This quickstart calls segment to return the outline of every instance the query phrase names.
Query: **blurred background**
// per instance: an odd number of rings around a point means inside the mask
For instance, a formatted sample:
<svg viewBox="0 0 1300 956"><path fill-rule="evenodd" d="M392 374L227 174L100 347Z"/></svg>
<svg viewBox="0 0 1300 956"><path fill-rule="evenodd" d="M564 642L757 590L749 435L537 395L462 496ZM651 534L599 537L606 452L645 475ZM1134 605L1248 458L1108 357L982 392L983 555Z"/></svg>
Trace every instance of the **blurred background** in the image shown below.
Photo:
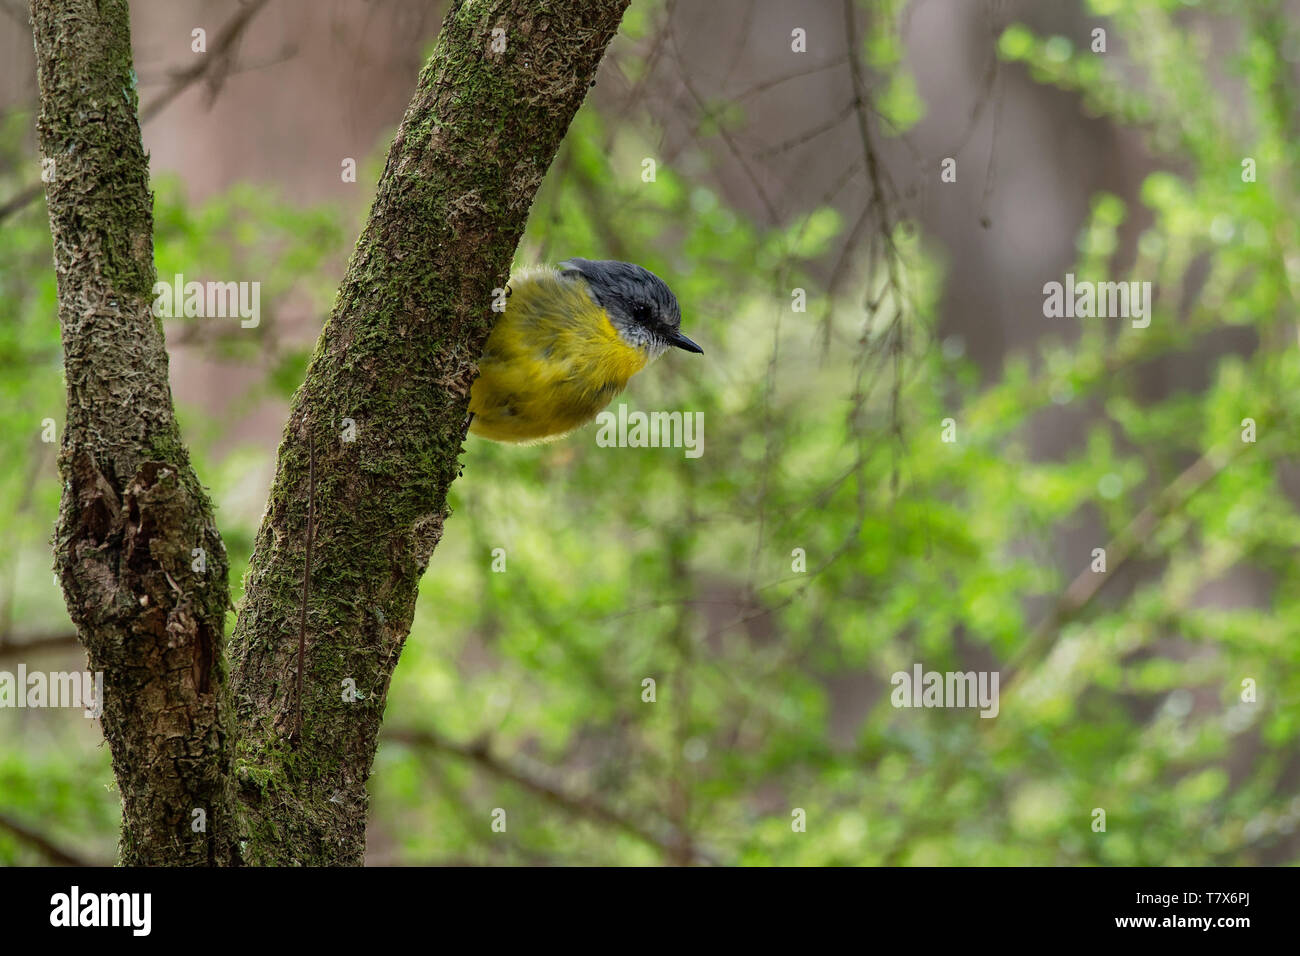
<svg viewBox="0 0 1300 956"><path fill-rule="evenodd" d="M703 450L597 447L594 426L547 445L511 448L472 438L391 692L372 778L369 864L1219 865L1300 863L1300 483L1296 301L1300 288L1298 4L1201 0L635 0L536 200L517 266L578 256L634 260L668 280L703 356L670 356L643 373L612 407L704 413ZM214 494L236 605L288 408L366 212L387 149L444 11L430 0L138 0L130 5L146 147L151 152L159 277L262 283L259 328L219 319L166 320L173 390L197 472ZM51 251L34 138L35 76L25 3L0 3L0 670L77 670L85 665L50 569L64 400ZM98 724L73 710L0 709L0 864L113 861L120 809ZM1000 713L891 707L891 674L923 668L1000 674ZM1078 279L1152 282L1153 320L1044 318L1043 285ZM207 53L192 53L193 29L205 29Z"/></svg>

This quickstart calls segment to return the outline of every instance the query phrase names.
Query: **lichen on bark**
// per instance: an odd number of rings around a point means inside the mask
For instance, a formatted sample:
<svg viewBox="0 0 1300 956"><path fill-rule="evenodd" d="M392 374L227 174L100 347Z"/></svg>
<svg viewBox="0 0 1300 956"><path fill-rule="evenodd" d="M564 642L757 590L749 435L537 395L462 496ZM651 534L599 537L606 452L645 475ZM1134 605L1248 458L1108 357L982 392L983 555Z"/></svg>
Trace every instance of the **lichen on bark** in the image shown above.
<svg viewBox="0 0 1300 956"><path fill-rule="evenodd" d="M208 498L192 470L174 418L161 325L150 312L154 275L148 167L140 139L126 0L31 0L41 92L40 143L53 174L47 187L67 377L68 416L60 465L65 484L56 538L56 559L69 609L95 668L105 670L104 727L124 804L121 861L132 864L359 864L363 860L369 775L390 680L411 624L418 583L442 534L449 486L458 474L470 384L492 321L493 289L503 286L533 198L621 20L629 0L453 0L392 146L374 203L291 411L231 646L229 677L223 643L227 564ZM296 692L309 499L315 508L301 699Z"/></svg>
<svg viewBox="0 0 1300 956"><path fill-rule="evenodd" d="M63 492L55 538L55 561L69 611L88 652L89 668L104 673L103 725L123 803L120 860L126 864L204 865L230 863L235 831L229 783L233 730L224 677L223 635L228 596L226 558L206 493L193 472L174 417L162 328L151 312L153 282L152 199L140 135L126 0L32 0L41 108L38 124L57 279L68 409L59 461Z"/></svg>
<svg viewBox="0 0 1300 956"><path fill-rule="evenodd" d="M452 5L392 146L370 215L292 409L279 452L278 468L246 583L246 596L231 643L240 738L237 766L247 857L253 863L359 864L363 857L368 775L391 678L412 621L418 583L442 534L448 489L458 473L470 383L493 319L491 290L503 286L534 195L621 19L628 0L483 0ZM298 633L307 525L309 443L315 449L316 521L305 662L302 737L293 741ZM493 28L504 30L505 50L493 50ZM354 441L344 441L344 419L355 422ZM360 695L345 701L345 683Z"/></svg>

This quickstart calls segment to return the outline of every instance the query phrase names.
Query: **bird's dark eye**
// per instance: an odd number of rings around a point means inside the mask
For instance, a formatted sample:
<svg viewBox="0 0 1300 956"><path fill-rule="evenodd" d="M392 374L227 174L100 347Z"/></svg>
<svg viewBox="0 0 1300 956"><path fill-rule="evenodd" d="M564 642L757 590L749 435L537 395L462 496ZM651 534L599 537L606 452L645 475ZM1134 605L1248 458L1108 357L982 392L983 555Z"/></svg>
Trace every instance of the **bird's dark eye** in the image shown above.
<svg viewBox="0 0 1300 956"><path fill-rule="evenodd" d="M634 321L640 324L645 325L650 324L652 317L650 307L642 303L637 303L631 307L631 316Z"/></svg>

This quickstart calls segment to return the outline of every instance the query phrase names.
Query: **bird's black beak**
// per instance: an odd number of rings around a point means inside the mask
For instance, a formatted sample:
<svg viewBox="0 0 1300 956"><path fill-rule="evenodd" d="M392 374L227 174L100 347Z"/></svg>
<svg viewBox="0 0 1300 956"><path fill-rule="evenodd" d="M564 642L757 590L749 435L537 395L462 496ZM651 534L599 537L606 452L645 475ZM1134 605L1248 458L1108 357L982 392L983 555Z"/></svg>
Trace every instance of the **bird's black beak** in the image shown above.
<svg viewBox="0 0 1300 956"><path fill-rule="evenodd" d="M703 354L703 349L690 339L678 331L673 331L667 336L672 345L686 351L698 354Z"/></svg>

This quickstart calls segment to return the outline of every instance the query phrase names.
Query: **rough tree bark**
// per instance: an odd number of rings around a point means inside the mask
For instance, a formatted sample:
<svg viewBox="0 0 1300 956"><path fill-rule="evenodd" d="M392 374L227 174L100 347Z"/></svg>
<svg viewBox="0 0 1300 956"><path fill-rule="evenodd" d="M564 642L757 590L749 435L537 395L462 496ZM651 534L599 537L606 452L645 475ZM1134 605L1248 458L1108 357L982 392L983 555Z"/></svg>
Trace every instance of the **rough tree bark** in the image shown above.
<svg viewBox="0 0 1300 956"><path fill-rule="evenodd" d="M41 101L38 128L54 250L66 386L67 416L59 461L63 492L55 539L55 558L68 609L88 652L90 668L104 672L103 731L110 747L124 809L120 854L125 865L226 863L233 836L229 790L233 726L223 674L223 635L228 596L226 559L207 496L192 470L175 421L161 323L151 315L154 269L147 159L141 146L126 0L34 0L31 4ZM196 808L205 814L206 833L191 826Z"/></svg>
<svg viewBox="0 0 1300 956"><path fill-rule="evenodd" d="M360 864L363 858L369 772L391 677L413 617L417 584L442 533L448 488L458 473L470 385L492 320L493 289L503 286L533 198L630 0L453 0L388 156L374 204L291 412L231 647L235 725L229 726L222 648L226 566L208 502L190 469L172 417L161 329L148 313L153 274L147 166L140 146L125 0L32 0L42 92L41 144L59 173L48 189L69 385L63 468L67 483L57 539L67 601L93 664L106 670L105 726L125 802L123 860L136 863ZM188 572L193 547L207 549L207 573ZM207 812L207 835L190 831L192 810ZM304 606L304 575L310 542L310 597Z"/></svg>

